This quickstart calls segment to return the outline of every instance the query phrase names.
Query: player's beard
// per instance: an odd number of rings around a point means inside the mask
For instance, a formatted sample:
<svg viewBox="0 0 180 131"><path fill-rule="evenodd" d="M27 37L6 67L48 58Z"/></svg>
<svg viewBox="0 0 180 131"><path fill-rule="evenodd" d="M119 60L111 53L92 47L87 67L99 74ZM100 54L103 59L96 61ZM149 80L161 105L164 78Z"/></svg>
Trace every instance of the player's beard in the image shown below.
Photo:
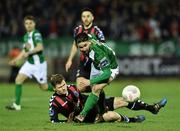
<svg viewBox="0 0 180 131"><path fill-rule="evenodd" d="M89 27L91 24L92 23L86 20L84 23L84 27Z"/></svg>

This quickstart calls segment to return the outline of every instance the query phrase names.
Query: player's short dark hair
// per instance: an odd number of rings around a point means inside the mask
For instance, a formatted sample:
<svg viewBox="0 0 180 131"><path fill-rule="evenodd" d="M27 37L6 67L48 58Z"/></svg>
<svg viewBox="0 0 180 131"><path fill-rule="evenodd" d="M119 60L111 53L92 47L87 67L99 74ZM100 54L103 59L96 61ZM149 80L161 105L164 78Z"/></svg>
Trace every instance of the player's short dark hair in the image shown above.
<svg viewBox="0 0 180 131"><path fill-rule="evenodd" d="M28 15L24 17L24 22L27 20L31 20L35 22L36 22L35 17L31 15Z"/></svg>
<svg viewBox="0 0 180 131"><path fill-rule="evenodd" d="M53 74L50 78L50 82L55 89L56 84L61 84L63 80L65 80L63 76L64 75L58 74Z"/></svg>
<svg viewBox="0 0 180 131"><path fill-rule="evenodd" d="M80 33L75 37L75 41L77 45L78 44L82 42L88 41L89 40L88 35L89 34L84 33Z"/></svg>
<svg viewBox="0 0 180 131"><path fill-rule="evenodd" d="M94 15L94 11L92 9L85 7L87 8L83 8L81 11L81 15L84 11L88 11L91 12L92 15Z"/></svg>

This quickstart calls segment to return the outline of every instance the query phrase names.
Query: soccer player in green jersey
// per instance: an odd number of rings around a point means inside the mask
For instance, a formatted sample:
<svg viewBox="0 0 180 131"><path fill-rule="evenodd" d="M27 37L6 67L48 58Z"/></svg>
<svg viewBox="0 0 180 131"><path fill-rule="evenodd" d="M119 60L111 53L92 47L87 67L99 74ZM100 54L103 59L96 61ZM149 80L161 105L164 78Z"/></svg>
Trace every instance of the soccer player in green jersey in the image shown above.
<svg viewBox="0 0 180 131"><path fill-rule="evenodd" d="M25 63L22 66L15 80L16 87L15 88L15 101L12 105L8 106L6 106L7 109L16 110L21 110L20 100L21 100L22 89L22 85L27 78L32 78L32 77L36 78L37 82L39 83L39 87L43 90L53 90L52 86L47 84L47 63L43 54L44 47L43 46L43 41L41 33L35 28L36 26L35 18L32 16L26 16L24 19L24 25L26 30L26 34L24 35L23 42L23 48L20 54L15 58L9 62L10 65L14 65L17 64L18 61L22 59L26 59Z"/></svg>
<svg viewBox="0 0 180 131"><path fill-rule="evenodd" d="M84 8L81 12L81 25L77 26L74 30L74 38L80 33L85 32L85 33L94 35L101 43L105 43L105 37L102 31L98 26L94 25L94 19L93 10L92 10L88 8ZM87 57L86 58L83 52L81 52L80 55L79 63L76 76L76 80L77 88L82 92L86 92L90 90L90 89L89 85L88 87L81 86L80 83L81 79L85 79L83 78L89 79L90 77L91 64L91 60ZM74 39L72 46L70 53L70 54L66 63L65 68L67 72L68 72L71 66L72 66L72 62L74 57L78 50L76 49L78 49L76 45L76 41Z"/></svg>
<svg viewBox="0 0 180 131"><path fill-rule="evenodd" d="M80 115L76 116L76 119L81 122L82 122L89 111L90 110L92 109L97 102L99 98L100 93L106 85L112 81L117 75L119 73L118 66L116 59L115 52L110 48L102 43L99 42L90 35L85 33L81 33L77 35L75 39L77 46L80 50L82 52L88 56L92 61L91 68L90 79L84 79L79 83L83 86L91 86L92 90L92 92L89 96L82 111L81 111Z"/></svg>

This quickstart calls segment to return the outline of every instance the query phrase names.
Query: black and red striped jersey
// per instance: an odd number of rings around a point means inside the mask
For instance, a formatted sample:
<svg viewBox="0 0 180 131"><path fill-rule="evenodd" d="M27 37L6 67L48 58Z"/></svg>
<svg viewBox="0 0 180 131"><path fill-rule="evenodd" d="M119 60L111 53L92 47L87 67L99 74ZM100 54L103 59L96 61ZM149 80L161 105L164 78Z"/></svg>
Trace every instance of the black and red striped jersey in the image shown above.
<svg viewBox="0 0 180 131"><path fill-rule="evenodd" d="M80 111L82 110L84 101L82 96L80 92L76 87L75 85L68 85L67 87L68 91L68 95L60 95L56 93L54 93L50 99L49 106L49 115L52 123L53 122L59 122L60 120L58 118L58 114L61 114L68 118L69 114L73 112L74 112L77 107L79 108L79 112Z"/></svg>
<svg viewBox="0 0 180 131"><path fill-rule="evenodd" d="M85 33L95 35L98 40L103 43L105 43L105 38L103 32L99 29L101 28L97 28L99 27L93 25L88 29L83 29L85 28L81 25L77 26L74 30L74 38L80 33L84 32Z"/></svg>

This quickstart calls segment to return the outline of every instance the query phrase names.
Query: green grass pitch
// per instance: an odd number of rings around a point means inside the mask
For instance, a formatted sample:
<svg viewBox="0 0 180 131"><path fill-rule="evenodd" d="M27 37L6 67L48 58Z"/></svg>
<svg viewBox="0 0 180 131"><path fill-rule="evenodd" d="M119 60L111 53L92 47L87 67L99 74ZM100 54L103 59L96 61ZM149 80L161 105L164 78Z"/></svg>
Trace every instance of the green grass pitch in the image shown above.
<svg viewBox="0 0 180 131"><path fill-rule="evenodd" d="M15 130L20 131L26 130L33 131L46 131L53 130L70 131L68 130L77 131L83 130L88 131L96 131L94 130L103 131L118 131L120 130L127 131L179 131L180 129L180 79L135 79L137 80L131 79L125 79L123 80L118 80L113 82L109 86L105 88L106 95L111 96L120 96L122 90L124 86L129 84L133 84L139 87L141 91L141 99L149 103L153 103L158 101L165 96L168 100L166 107L161 109L158 115L154 115L148 112L144 111L132 111L125 108L118 109L117 112L131 116L134 116L140 114L144 114L147 120L142 123L134 123L130 124L122 123L111 123L89 124L74 124L76 123L70 124L50 124L48 114L48 109L49 99L52 93L53 92L44 92L37 88L37 85L35 84L28 83L23 86L22 107L22 111L8 111L3 107L13 101L14 91L14 84L1 83L0 86L0 131L11 131Z"/></svg>

